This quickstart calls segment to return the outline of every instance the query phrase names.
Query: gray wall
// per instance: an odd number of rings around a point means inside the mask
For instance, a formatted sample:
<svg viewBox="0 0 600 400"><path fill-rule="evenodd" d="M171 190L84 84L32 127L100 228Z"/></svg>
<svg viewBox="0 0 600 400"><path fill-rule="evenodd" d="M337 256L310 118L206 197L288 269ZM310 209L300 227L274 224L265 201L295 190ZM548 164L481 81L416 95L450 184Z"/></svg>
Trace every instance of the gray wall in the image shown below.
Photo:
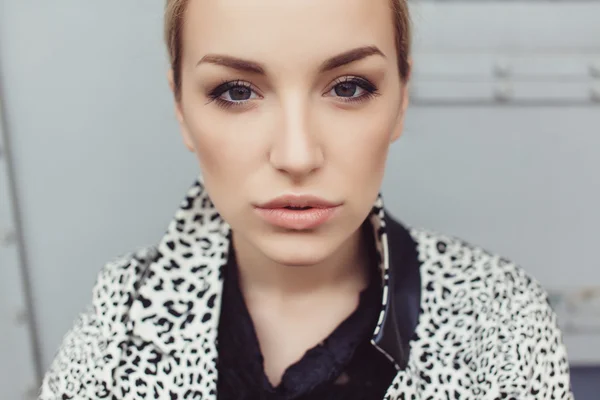
<svg viewBox="0 0 600 400"><path fill-rule="evenodd" d="M0 398L25 399L27 389L37 384L30 342L23 324L13 323L27 301L20 282L19 264L29 268L41 357L40 366L45 369L74 317L90 299L90 289L101 265L120 254L159 239L183 194L198 172L195 160L181 145L165 78L166 64L161 39L162 1L132 0L74 1L0 0L0 69L6 133L10 136L26 259L21 260L16 247L0 247L0 335ZM404 137L393 148L383 189L389 209L403 221L460 236L517 260L549 289L575 290L583 286L600 285L600 279L595 242L598 236L600 193L597 174L600 169L600 108L592 105L515 107L507 106L464 107L423 105L411 107ZM489 12L464 3L473 13L458 9L416 8L417 51L435 51L472 38L472 49L521 41L540 48L525 31L515 37L490 24L480 24ZM575 13L571 22L579 38L549 37L563 46L574 45L600 54L600 35L586 29L589 15L600 15L600 7L590 4ZM573 366L600 365L600 334L583 333L566 337ZM597 399L599 368L574 369L577 399ZM547 5L537 13L511 12L525 20L538 18L538 28L551 27L570 12ZM7 173L0 162L0 232L11 223L14 209L7 199ZM480 22L472 27L486 34L472 35L460 18Z"/></svg>

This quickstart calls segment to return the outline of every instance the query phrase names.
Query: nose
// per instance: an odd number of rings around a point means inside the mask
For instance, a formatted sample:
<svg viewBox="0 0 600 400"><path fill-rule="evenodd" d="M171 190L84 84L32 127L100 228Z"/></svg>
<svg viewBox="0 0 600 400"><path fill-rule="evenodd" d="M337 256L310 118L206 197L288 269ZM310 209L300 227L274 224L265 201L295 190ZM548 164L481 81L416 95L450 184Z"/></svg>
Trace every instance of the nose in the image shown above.
<svg viewBox="0 0 600 400"><path fill-rule="evenodd" d="M319 135L314 127L315 121L311 120L309 106L297 102L281 109L280 123L277 130L274 134L274 139L270 150L269 161L274 168L281 172L286 174L295 181L301 180L314 173L324 165L324 155L322 147L319 142Z"/></svg>

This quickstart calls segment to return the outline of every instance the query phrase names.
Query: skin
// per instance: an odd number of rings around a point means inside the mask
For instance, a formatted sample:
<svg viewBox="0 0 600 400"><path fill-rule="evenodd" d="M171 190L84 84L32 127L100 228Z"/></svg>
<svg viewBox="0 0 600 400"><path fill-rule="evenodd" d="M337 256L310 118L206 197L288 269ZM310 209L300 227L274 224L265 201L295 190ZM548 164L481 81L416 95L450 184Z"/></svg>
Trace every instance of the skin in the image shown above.
<svg viewBox="0 0 600 400"><path fill-rule="evenodd" d="M356 308L359 293L367 284L367 261L360 228L367 217L380 189L389 147L401 134L408 100L407 89L398 72L392 17L388 0L221 0L217 1L191 0L186 12L182 43L183 47L181 97L176 103L176 112L185 145L197 156L207 189L218 211L231 226L243 293L254 324L265 361L265 371L272 384L278 384L284 370L325 337ZM335 217L317 228L309 231L294 231L273 227L256 214L254 206L285 194L311 194L341 204ZM368 46L373 54L323 72L323 64L341 53ZM263 71L244 71L220 64L224 55L257 63ZM243 84L219 94L213 91L228 80ZM363 88L365 79L377 88L374 94ZM223 100L239 102L231 107L222 107ZM168 78L173 89L172 72Z"/></svg>

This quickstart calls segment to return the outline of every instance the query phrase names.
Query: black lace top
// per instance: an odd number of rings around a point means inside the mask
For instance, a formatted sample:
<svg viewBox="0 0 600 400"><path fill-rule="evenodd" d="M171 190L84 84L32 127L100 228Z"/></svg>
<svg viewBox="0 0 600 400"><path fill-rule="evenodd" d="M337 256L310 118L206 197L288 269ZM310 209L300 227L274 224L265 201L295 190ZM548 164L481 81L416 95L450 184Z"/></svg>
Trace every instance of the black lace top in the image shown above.
<svg viewBox="0 0 600 400"><path fill-rule="evenodd" d="M290 366L284 373L280 384L276 388L271 385L264 372L262 356L252 321L240 290L236 263L232 256L225 270L225 283L218 339L218 400L305 400L351 400L382 399L396 372L392 362L371 345L370 340L378 318L381 305L381 277L378 271L374 271L369 287L361 293L358 308L336 328L324 342L307 351L301 360Z"/></svg>

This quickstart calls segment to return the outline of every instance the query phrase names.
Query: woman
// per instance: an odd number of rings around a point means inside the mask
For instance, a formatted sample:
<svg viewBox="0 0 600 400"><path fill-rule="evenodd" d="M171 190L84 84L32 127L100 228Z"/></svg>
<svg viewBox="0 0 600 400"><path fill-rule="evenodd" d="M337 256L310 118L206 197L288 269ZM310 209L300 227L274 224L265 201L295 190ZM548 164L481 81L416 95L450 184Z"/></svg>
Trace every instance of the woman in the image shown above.
<svg viewBox="0 0 600 400"><path fill-rule="evenodd" d="M408 10L405 0L194 0L167 0L166 37L172 67L169 77L184 143L198 158L204 177L192 186L159 244L109 263L100 274L91 306L68 334L43 383L40 399L491 399L504 398L527 399L572 398L566 353L554 314L540 285L515 264L457 239L401 225L386 213L379 192L389 145L400 137L408 101L407 86L410 71Z"/></svg>

